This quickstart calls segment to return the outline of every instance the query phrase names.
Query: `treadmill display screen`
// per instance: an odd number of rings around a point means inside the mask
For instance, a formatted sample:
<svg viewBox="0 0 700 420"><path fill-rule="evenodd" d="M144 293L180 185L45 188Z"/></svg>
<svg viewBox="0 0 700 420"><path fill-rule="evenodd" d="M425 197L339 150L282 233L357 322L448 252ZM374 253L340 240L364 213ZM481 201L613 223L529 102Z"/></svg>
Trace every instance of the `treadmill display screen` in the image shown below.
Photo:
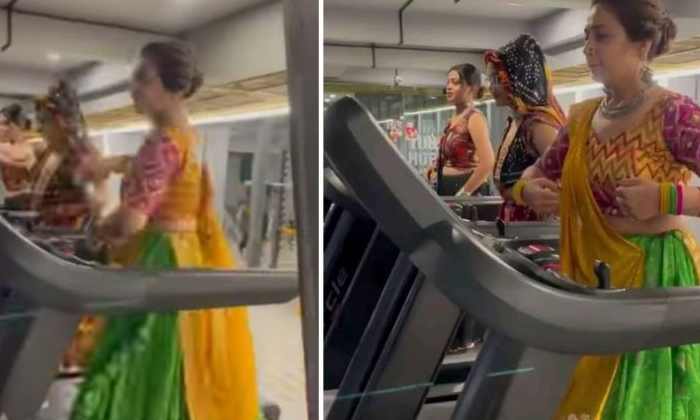
<svg viewBox="0 0 700 420"><path fill-rule="evenodd" d="M520 247L517 250L519 253L543 269L549 271L560 272L560 256L556 249L547 245L534 243Z"/></svg>

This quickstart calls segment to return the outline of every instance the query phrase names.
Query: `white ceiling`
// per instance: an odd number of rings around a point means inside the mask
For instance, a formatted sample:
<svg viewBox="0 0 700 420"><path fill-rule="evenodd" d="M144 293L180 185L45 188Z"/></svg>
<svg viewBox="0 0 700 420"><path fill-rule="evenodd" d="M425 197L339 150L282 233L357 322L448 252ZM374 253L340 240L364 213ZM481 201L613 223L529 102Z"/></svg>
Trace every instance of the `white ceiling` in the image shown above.
<svg viewBox="0 0 700 420"><path fill-rule="evenodd" d="M69 18L108 23L170 34L175 34L192 29L210 21L223 18L233 13L263 2L265 0L117 0L113 1L105 0L20 0L15 6L19 10ZM3 4L8 4L10 0L0 0Z"/></svg>
<svg viewBox="0 0 700 420"><path fill-rule="evenodd" d="M130 100L124 90L138 52L146 43L179 37L190 43L197 52L200 69L209 85L225 84L282 72L286 69L283 9L283 1L255 0L19 0L15 5L17 11L13 20L13 39L10 49L0 53L0 99L28 97L44 92L58 77L69 76L81 94L87 95L84 109L99 112L128 105ZM0 46L5 45L7 28L4 10L0 10ZM9 0L0 0L0 9L8 5Z"/></svg>
<svg viewBox="0 0 700 420"><path fill-rule="evenodd" d="M21 12L39 13L43 16L76 19L83 22L91 22L108 24L124 26L136 30L169 34L179 34L200 27L208 22L219 20L239 11L264 2L266 0L120 0L116 1L96 0L19 0L14 6L19 12L15 17L14 43L8 51L0 53L0 66L9 66L36 71L41 71L54 75L95 62L101 61L99 57L91 57L89 50L83 53L77 45L86 42L66 33L66 39L62 40L64 47L40 48L34 43L27 48L27 40L22 39L27 30L31 31L26 22L34 18ZM0 45L5 43L5 14L0 10ZM79 24L52 19L52 23L64 23L73 27ZM0 7L6 7L11 0L0 0ZM82 54L75 55L76 50ZM124 48L131 48L124 44Z"/></svg>
<svg viewBox="0 0 700 420"><path fill-rule="evenodd" d="M583 61L584 30L591 0L457 0L412 0L404 10L403 19L399 21L399 10L407 4L407 0L325 0L324 33L324 71L328 82L392 84L397 71L401 74L407 86L437 86L444 83L444 70L455 63L468 62L479 67L483 66L483 52L503 45L521 33L529 33L539 41L548 57L550 64L555 70L580 65ZM700 34L700 0L662 0L679 27L679 40Z"/></svg>
<svg viewBox="0 0 700 420"><path fill-rule="evenodd" d="M432 13L476 17L506 19L529 20L539 18L562 9L575 8L587 8L590 4L590 0L491 0L487 1L479 0L461 0L455 4L454 0L415 0L406 8L405 13ZM407 0L324 0L325 7L340 7L356 9L391 10L398 12L401 7L405 4Z"/></svg>
<svg viewBox="0 0 700 420"><path fill-rule="evenodd" d="M511 1L506 2L497 0L484 1L462 0L456 4L451 0L416 0L408 7L407 12L421 12L442 13L475 17L527 20L539 18L559 10L558 8L534 4L529 0Z"/></svg>
<svg viewBox="0 0 700 420"><path fill-rule="evenodd" d="M0 52L0 66L5 67L13 67L22 68L34 71L41 71L54 74L70 70L89 63L85 60L62 56L58 56L48 53L41 53L34 51L23 50L10 48L7 52Z"/></svg>

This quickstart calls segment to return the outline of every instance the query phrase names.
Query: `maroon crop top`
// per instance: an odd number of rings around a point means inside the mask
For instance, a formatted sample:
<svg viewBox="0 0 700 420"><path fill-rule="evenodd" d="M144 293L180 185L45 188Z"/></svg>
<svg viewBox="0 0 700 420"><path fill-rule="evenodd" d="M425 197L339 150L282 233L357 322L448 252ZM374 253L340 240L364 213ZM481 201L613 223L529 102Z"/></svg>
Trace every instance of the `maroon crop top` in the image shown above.
<svg viewBox="0 0 700 420"><path fill-rule="evenodd" d="M469 132L468 125L470 118L477 111L471 110L458 122L452 126L449 120L443 135L440 139L439 146L438 164L444 166L465 169L472 169L476 167L478 163L478 157L476 153L476 147Z"/></svg>

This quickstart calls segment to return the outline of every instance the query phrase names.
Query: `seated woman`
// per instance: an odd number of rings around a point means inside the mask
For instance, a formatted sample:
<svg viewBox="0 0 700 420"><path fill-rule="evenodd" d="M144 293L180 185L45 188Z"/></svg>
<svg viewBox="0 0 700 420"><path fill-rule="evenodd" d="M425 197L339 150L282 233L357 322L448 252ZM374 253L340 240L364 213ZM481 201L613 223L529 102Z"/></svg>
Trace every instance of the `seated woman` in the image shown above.
<svg viewBox="0 0 700 420"><path fill-rule="evenodd" d="M496 51L487 52L485 59L492 93L497 106L510 107L512 115L508 120L498 152L494 172L494 180L497 188L504 201L501 211L500 218L506 221L531 221L538 220L536 213L527 208L516 204L510 194L510 190L520 178L523 171L534 163L556 139L559 132L565 124L565 115L552 91L551 74L543 53L537 42L530 35L520 35L515 40Z"/></svg>
<svg viewBox="0 0 700 420"><path fill-rule="evenodd" d="M449 121L439 142L439 148L436 159L425 171L425 177L434 184L439 196L472 195L489 195L490 191L488 179L494 163L494 155L490 140L486 118L475 108L474 101L484 95L481 83L481 74L472 64L461 64L449 69L446 92L448 102L456 107L456 113Z"/></svg>

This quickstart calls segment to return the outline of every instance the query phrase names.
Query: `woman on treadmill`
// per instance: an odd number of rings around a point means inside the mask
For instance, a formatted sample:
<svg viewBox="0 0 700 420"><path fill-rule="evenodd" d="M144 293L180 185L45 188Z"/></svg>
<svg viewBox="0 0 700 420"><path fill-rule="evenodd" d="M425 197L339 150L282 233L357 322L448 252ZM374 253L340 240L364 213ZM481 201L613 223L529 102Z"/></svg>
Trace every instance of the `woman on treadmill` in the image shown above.
<svg viewBox="0 0 700 420"><path fill-rule="evenodd" d="M29 122L20 104L13 104L0 110L0 171L5 189L4 208L8 210L28 210L31 193L32 175L31 171L41 154L45 149L45 144L42 138L29 132Z"/></svg>
<svg viewBox="0 0 700 420"><path fill-rule="evenodd" d="M498 50L489 52L484 56L491 90L496 106L510 107L512 114L508 120L498 152L494 172L494 180L497 188L504 201L499 218L507 221L531 221L540 219L536 213L526 207L516 205L510 194L510 190L520 178L524 170L535 162L556 139L565 122L565 115L552 91L551 72L539 45L530 35L521 35Z"/></svg>
<svg viewBox="0 0 700 420"><path fill-rule="evenodd" d="M593 0L586 30L585 56L594 79L605 86L605 97L586 101L572 107L567 125L553 145L513 188L512 195L519 204L526 205L542 215L559 213L561 218L561 269L576 282L593 287L597 284L594 266L597 259L609 263L613 288L648 288L698 286L700 247L685 227L682 215L697 217L700 213L700 189L688 185L692 173L700 174L700 107L691 99L656 85L649 64L657 57L667 51L676 34L676 26L658 0ZM700 345L695 344L606 357L583 357L555 419L648 420L694 420L700 418Z"/></svg>
<svg viewBox="0 0 700 420"><path fill-rule="evenodd" d="M153 128L128 166L122 184L120 205L97 223L93 233L95 240L109 246L111 264L118 266L149 270L191 268L233 269L236 265L213 206L213 188L208 170L197 157L199 138L189 119L186 102L204 83L193 51L189 46L176 42L158 42L145 45L131 81L131 93L136 109L150 121ZM72 420L255 420L262 417L259 407L252 339L249 329L247 308L238 307L225 309L141 314L110 317L98 340L72 414ZM90 174L100 180L104 175L104 161L96 159L81 166L80 177L89 179Z"/></svg>
<svg viewBox="0 0 700 420"><path fill-rule="evenodd" d="M481 84L481 74L472 64L461 64L450 68L447 77L446 93L448 102L456 107L456 114L451 117L439 142L439 148L436 158L425 171L424 175L434 186L439 196L474 195L489 195L490 191L488 177L493 168L494 155L490 141L486 118L475 109L474 101L482 96L484 89Z"/></svg>

